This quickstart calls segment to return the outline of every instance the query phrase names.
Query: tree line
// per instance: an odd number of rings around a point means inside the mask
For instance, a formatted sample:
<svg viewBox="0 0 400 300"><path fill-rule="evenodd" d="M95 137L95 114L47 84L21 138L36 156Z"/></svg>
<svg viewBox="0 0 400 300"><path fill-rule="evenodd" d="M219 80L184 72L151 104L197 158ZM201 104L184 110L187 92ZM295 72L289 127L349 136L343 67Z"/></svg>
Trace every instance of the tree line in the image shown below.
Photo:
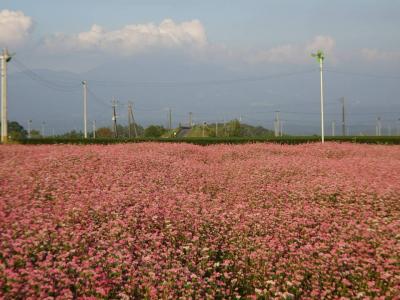
<svg viewBox="0 0 400 300"><path fill-rule="evenodd" d="M115 133L110 127L101 127L96 130L95 134L96 138L111 138L115 137L122 138L146 137L150 138L171 137L179 136L181 130L186 129L185 136L192 137L261 137L272 136L274 132L261 126L254 126L242 123L237 119L224 123L206 123L194 125L190 127L184 127L180 125L176 128L168 129L161 125L152 124L146 127L141 126L140 124L131 124L131 127L122 125L117 125ZM28 139L28 131L22 125L15 121L8 121L8 128L9 138L12 140ZM55 137L64 138L79 139L84 137L83 131L72 130L61 134L56 134ZM44 138L39 130L32 129L29 135L33 138ZM94 138L94 133L89 131L89 137Z"/></svg>

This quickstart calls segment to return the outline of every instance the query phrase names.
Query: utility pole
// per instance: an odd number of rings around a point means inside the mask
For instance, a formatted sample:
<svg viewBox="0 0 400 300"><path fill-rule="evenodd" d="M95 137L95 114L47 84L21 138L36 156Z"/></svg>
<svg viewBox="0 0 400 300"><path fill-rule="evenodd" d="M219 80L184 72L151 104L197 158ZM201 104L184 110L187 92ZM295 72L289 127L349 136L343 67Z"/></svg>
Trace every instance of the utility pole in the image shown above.
<svg viewBox="0 0 400 300"><path fill-rule="evenodd" d="M87 133L87 82L85 79L83 82L82 80L83 90L83 111L84 119L83 117L84 125L84 137L86 140L88 136Z"/></svg>
<svg viewBox="0 0 400 300"><path fill-rule="evenodd" d="M216 121L215 128L215 136L218 137L218 121Z"/></svg>
<svg viewBox="0 0 400 300"><path fill-rule="evenodd" d="M283 123L280 119L279 121L280 127L280 135L282 138L283 134Z"/></svg>
<svg viewBox="0 0 400 300"><path fill-rule="evenodd" d="M11 60L12 56L10 55L9 54L7 48L3 49L1 57L0 55L1 65L1 92L2 90L1 97L1 142L3 143L7 143L8 141L8 131L7 108L7 63Z"/></svg>
<svg viewBox="0 0 400 300"><path fill-rule="evenodd" d="M45 135L45 124L46 124L43 120L41 128L42 137L46 136Z"/></svg>
<svg viewBox="0 0 400 300"><path fill-rule="evenodd" d="M128 104L128 120L129 126L128 128L129 138L131 138L131 129L133 123L134 128L135 138L139 137L138 136L136 125L133 112L133 106L132 102L129 101Z"/></svg>
<svg viewBox="0 0 400 300"><path fill-rule="evenodd" d="M383 135L382 134L382 126L381 119L380 117L378 121L379 129L379 136Z"/></svg>
<svg viewBox="0 0 400 300"><path fill-rule="evenodd" d="M30 140L31 136L31 128L32 120L28 120L28 137Z"/></svg>
<svg viewBox="0 0 400 300"><path fill-rule="evenodd" d="M131 117L132 105L130 101L128 101L128 107L127 105L128 109L128 137L130 140L131 136L131 126L132 122Z"/></svg>
<svg viewBox="0 0 400 300"><path fill-rule="evenodd" d="M223 136L227 136L226 127L226 121L224 116L223 121Z"/></svg>
<svg viewBox="0 0 400 300"><path fill-rule="evenodd" d="M281 129L280 120L280 111L275 111L274 129L274 133L275 137L281 136L280 135L280 127Z"/></svg>
<svg viewBox="0 0 400 300"><path fill-rule="evenodd" d="M136 139L138 136L137 128L134 116L133 108L133 104L131 107L131 117L134 129L135 137Z"/></svg>
<svg viewBox="0 0 400 300"><path fill-rule="evenodd" d="M93 139L96 139L96 120L93 120Z"/></svg>
<svg viewBox="0 0 400 300"><path fill-rule="evenodd" d="M343 97L341 98L342 106L342 135L345 136L346 136L346 132L345 115L345 98Z"/></svg>
<svg viewBox="0 0 400 300"><path fill-rule="evenodd" d="M192 127L192 123L193 125L192 120L192 114L193 116L192 112L189 112L189 127Z"/></svg>
<svg viewBox="0 0 400 300"><path fill-rule="evenodd" d="M400 117L397 121L397 136L400 136Z"/></svg>
<svg viewBox="0 0 400 300"><path fill-rule="evenodd" d="M172 135L172 131L171 133L172 129L172 110L173 109L169 108L169 113L168 117L169 121L168 122L168 126L170 131L170 135Z"/></svg>
<svg viewBox="0 0 400 300"><path fill-rule="evenodd" d="M377 118L376 129L376 134L377 136L381 136L381 118L379 117Z"/></svg>
<svg viewBox="0 0 400 300"><path fill-rule="evenodd" d="M202 135L202 137L205 137L205 130L206 122L203 122Z"/></svg>
<svg viewBox="0 0 400 300"><path fill-rule="evenodd" d="M325 58L324 54L320 49L316 54L312 54L313 57L316 57L319 63L320 69L320 89L321 109L321 141L323 144L325 139L324 126L324 94L323 75L323 62Z"/></svg>
<svg viewBox="0 0 400 300"><path fill-rule="evenodd" d="M335 132L336 122L333 120L331 124L332 126L332 136L335 136Z"/></svg>
<svg viewBox="0 0 400 300"><path fill-rule="evenodd" d="M115 99L113 97L112 104L112 114L113 128L114 138L118 138L117 126L117 122L116 107L117 103Z"/></svg>

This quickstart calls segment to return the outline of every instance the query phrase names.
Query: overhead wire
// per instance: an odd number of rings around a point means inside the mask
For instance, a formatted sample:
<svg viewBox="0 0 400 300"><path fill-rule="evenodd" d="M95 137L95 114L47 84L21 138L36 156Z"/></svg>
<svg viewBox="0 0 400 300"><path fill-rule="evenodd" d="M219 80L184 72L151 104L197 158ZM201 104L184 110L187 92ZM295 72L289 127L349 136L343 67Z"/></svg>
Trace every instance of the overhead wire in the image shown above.
<svg viewBox="0 0 400 300"><path fill-rule="evenodd" d="M385 79L400 79L400 76L387 75L379 74L366 73L349 71L347 71L337 70L333 69L326 68L323 70L329 73L334 73L346 75L356 76L363 77L367 77Z"/></svg>
<svg viewBox="0 0 400 300"><path fill-rule="evenodd" d="M221 85L245 82L253 82L292 76L309 73L316 71L318 69L311 69L302 71L271 74L262 76L248 77L225 79L189 81L105 81L88 79L93 86L129 86L133 85L156 86L190 86ZM49 80L29 68L20 61L14 58L15 65L21 72L32 80L37 82L50 89L63 92L75 92L80 89L81 81L71 79L69 80ZM331 73L344 74L354 76L360 76L387 79L400 79L400 76L383 75L336 70L327 68L325 71ZM88 92L95 101L106 107L112 106L108 101L94 93L92 89L88 88ZM395 111L385 111L383 112L361 112L347 113L351 115L374 115L399 114ZM319 112L300 112L280 110L279 111L284 114L307 115L319 115ZM152 108L137 108L135 105L135 111L144 112L164 112L165 108L160 109ZM273 113L278 110L270 110L272 111L265 111L245 112L245 114L262 114ZM266 92L283 97L294 97L292 96L284 96L274 92L268 91ZM340 113L325 112L328 115L335 115ZM184 116L180 114L173 114L176 116ZM284 120L287 122L293 122L290 120ZM294 122L301 122L294 120ZM122 102L120 105L124 105Z"/></svg>
<svg viewBox="0 0 400 300"><path fill-rule="evenodd" d="M79 85L75 83L74 84L70 83L69 84L56 82L55 80L48 80L42 76L32 70L26 66L21 62L18 59L14 58L14 64L21 72L23 74L30 78L32 80L39 83L48 88L54 90L64 92L76 92L79 87Z"/></svg>
<svg viewBox="0 0 400 300"><path fill-rule="evenodd" d="M111 104L108 104L106 100L98 96L87 86L87 88L86 86L88 92L92 97L95 101L101 104L106 107L111 107Z"/></svg>
<svg viewBox="0 0 400 300"><path fill-rule="evenodd" d="M295 72L286 72L266 75L260 76L248 77L225 79L206 80L190 81L130 81L102 80L90 80L91 84L102 86L129 86L133 85L156 86L192 86L201 85L199 86L208 85L217 85L230 84L244 82L265 81L263 80L272 79L286 77L309 73L316 71L316 68Z"/></svg>

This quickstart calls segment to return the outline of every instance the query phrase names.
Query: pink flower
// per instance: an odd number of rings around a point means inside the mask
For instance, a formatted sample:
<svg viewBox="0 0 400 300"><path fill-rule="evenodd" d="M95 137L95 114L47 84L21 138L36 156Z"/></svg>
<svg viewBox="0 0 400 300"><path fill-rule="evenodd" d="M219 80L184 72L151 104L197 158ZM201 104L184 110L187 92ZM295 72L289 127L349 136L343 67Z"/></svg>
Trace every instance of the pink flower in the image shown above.
<svg viewBox="0 0 400 300"><path fill-rule="evenodd" d="M164 298L256 298L259 294L267 298L327 298L331 299L377 298L396 299L400 282L400 267L397 260L399 233L400 147L328 143L291 146L270 144L197 146L185 144L142 144L74 146L70 145L44 146L2 145L0 152L0 299L31 299Z"/></svg>

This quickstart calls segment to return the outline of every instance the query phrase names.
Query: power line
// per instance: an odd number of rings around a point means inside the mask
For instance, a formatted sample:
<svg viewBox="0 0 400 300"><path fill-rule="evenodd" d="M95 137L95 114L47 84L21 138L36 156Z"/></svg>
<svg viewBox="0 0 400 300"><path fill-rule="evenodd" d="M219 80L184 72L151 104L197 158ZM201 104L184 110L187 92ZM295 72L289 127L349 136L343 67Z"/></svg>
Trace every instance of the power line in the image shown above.
<svg viewBox="0 0 400 300"><path fill-rule="evenodd" d="M76 91L80 89L80 85L78 83L74 84L70 83L69 84L63 83L59 83L53 80L53 81L48 80L43 77L30 69L17 59L15 59L14 64L21 72L23 74L30 78L32 80L37 82L50 89L58 91L67 92Z"/></svg>
<svg viewBox="0 0 400 300"><path fill-rule="evenodd" d="M339 74L356 76L365 77L377 78L384 79L400 79L400 76L385 75L379 74L364 73L358 72L347 71L335 70L327 69L324 71L331 73L335 73Z"/></svg>
<svg viewBox="0 0 400 300"><path fill-rule="evenodd" d="M147 85L154 86L159 85L172 86L176 85L180 86L207 85L211 85L230 84L244 82L264 81L265 80L292 76L310 73L317 70L315 68L294 72L284 72L259 76L223 79L190 81L138 81L98 80L87 78L86 80L91 82L92 85L103 86ZM72 79L55 82L55 80L49 80L38 74L24 64L20 60L16 60L17 68L23 73L35 80L54 88L77 88L82 80Z"/></svg>
<svg viewBox="0 0 400 300"><path fill-rule="evenodd" d="M305 71L293 72L289 72L272 74L261 76L248 77L225 79L208 80L190 81L114 81L90 80L92 84L100 86L129 86L133 85L162 86L192 86L201 85L199 86L208 85L214 85L231 84L243 82L249 82L262 81L270 79L273 79L298 75L310 73L315 71L317 69L310 69Z"/></svg>
<svg viewBox="0 0 400 300"><path fill-rule="evenodd" d="M107 101L104 99L98 96L88 87L87 86L87 90L88 92L96 102L97 102L108 108L110 107L110 104L107 104Z"/></svg>

